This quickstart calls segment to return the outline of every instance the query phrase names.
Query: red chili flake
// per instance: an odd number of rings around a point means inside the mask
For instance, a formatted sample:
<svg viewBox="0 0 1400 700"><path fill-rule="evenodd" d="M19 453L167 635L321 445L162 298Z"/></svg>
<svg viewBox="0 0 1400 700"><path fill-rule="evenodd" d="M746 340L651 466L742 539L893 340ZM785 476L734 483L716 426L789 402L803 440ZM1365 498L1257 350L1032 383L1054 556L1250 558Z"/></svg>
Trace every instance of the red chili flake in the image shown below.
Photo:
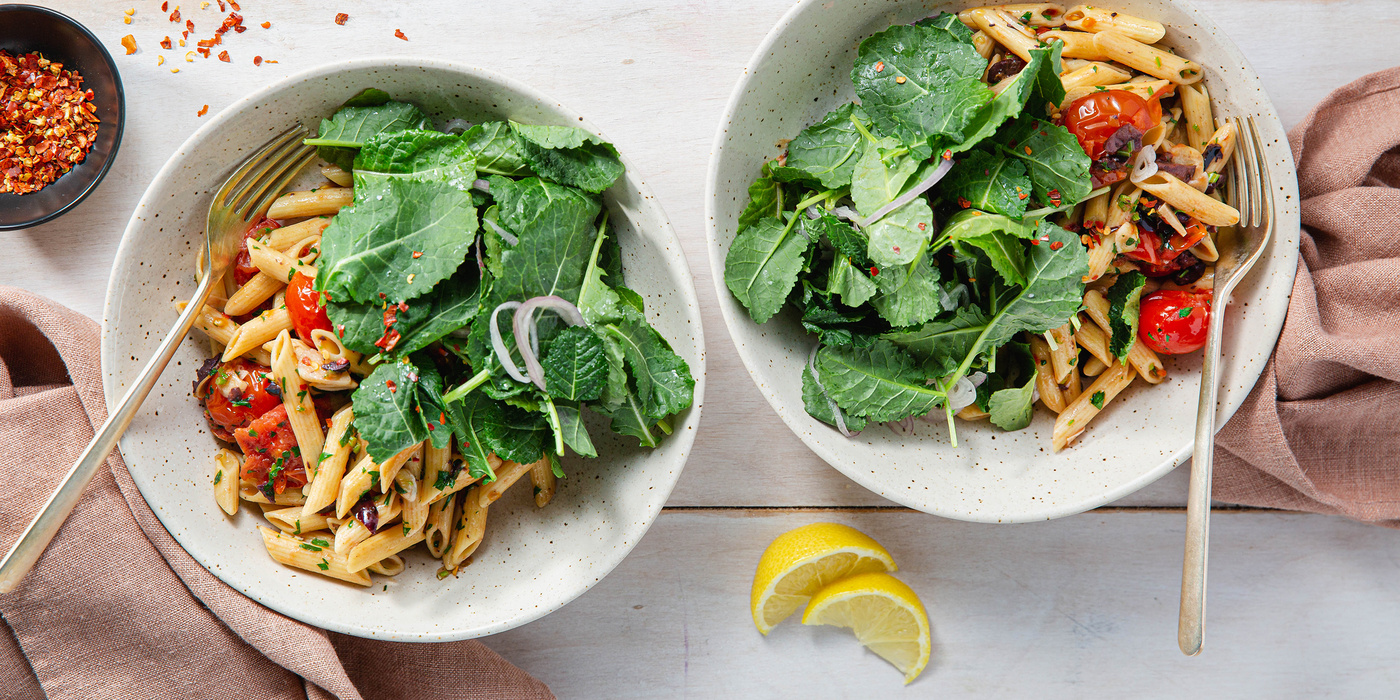
<svg viewBox="0 0 1400 700"><path fill-rule="evenodd" d="M271 21L266 21L262 23L261 22L261 26L265 29L269 29L271 25Z"/></svg>
<svg viewBox="0 0 1400 700"><path fill-rule="evenodd" d="M338 13L335 17L335 23L338 25L343 25L349 20L349 15L345 13Z"/></svg>
<svg viewBox="0 0 1400 700"><path fill-rule="evenodd" d="M1057 207L1061 205L1062 201L1062 197L1060 191L1057 189L1052 189L1047 194L1052 205Z"/></svg>
<svg viewBox="0 0 1400 700"><path fill-rule="evenodd" d="M231 62L228 52L226 50L221 52L218 56L219 60L223 62Z"/></svg>
<svg viewBox="0 0 1400 700"><path fill-rule="evenodd" d="M381 300L386 299L386 294L381 292L378 295Z"/></svg>
<svg viewBox="0 0 1400 700"><path fill-rule="evenodd" d="M927 226L926 222L921 222L918 224L918 228L921 232L922 231L926 230Z"/></svg>
<svg viewBox="0 0 1400 700"><path fill-rule="evenodd" d="M190 32L187 30L182 32L182 39L188 39L189 35ZM182 44L183 46L183 41Z"/></svg>
<svg viewBox="0 0 1400 700"><path fill-rule="evenodd" d="M224 0L217 0L219 6L220 12L228 11L225 4Z"/></svg>
<svg viewBox="0 0 1400 700"><path fill-rule="evenodd" d="M878 268L874 266L870 267L870 272L871 276L878 276L879 272Z"/></svg>
<svg viewBox="0 0 1400 700"><path fill-rule="evenodd" d="M429 431L434 431L435 427L433 423L427 421L426 425ZM416 407L420 413L421 413L421 407Z"/></svg>
<svg viewBox="0 0 1400 700"><path fill-rule="evenodd" d="M228 0L230 6L236 11L241 11L241 8L236 0Z"/></svg>
<svg viewBox="0 0 1400 700"><path fill-rule="evenodd" d="M1023 192L1018 194L1018 198L1021 200L1025 200L1028 199L1029 195Z"/></svg>
<svg viewBox="0 0 1400 700"><path fill-rule="evenodd" d="M400 29L396 29L394 35L398 38L407 41L408 39Z"/></svg>
<svg viewBox="0 0 1400 700"><path fill-rule="evenodd" d="M884 68L884 64L883 61L877 61L875 68L876 72L882 72Z"/></svg>
<svg viewBox="0 0 1400 700"><path fill-rule="evenodd" d="M1032 245L1039 245L1041 241L1038 239L1032 239L1031 242Z"/></svg>
<svg viewBox="0 0 1400 700"><path fill-rule="evenodd" d="M130 55L137 52L137 48L134 35L125 35L120 41L122 46L126 49L126 55ZM6 106L7 113L11 109L10 105L18 105L19 103L15 101L10 101ZM13 87L20 88L18 84ZM26 84L24 87L28 87Z"/></svg>
<svg viewBox="0 0 1400 700"><path fill-rule="evenodd" d="M187 30L193 32L195 28L192 20L186 19L185 25Z"/></svg>
<svg viewBox="0 0 1400 700"><path fill-rule="evenodd" d="M90 90L82 88L83 77L76 71L65 70L62 63L52 62L35 52L17 56L0 49L0 193L27 194L41 190L84 160L94 141L99 123ZM137 52L134 36L128 35L120 41L129 54Z"/></svg>
<svg viewBox="0 0 1400 700"><path fill-rule="evenodd" d="M206 103L197 113L197 117L201 117L207 114L209 107Z"/></svg>
<svg viewBox="0 0 1400 700"><path fill-rule="evenodd" d="M967 199L963 197L959 196L956 200L960 208L966 209L971 207L971 202Z"/></svg>
<svg viewBox="0 0 1400 700"><path fill-rule="evenodd" d="M892 247L893 252L897 254L901 252L900 246L897 246L897 245Z"/></svg>
<svg viewBox="0 0 1400 700"><path fill-rule="evenodd" d="M161 11L163 12L167 12L169 11L168 6L168 0L167 2L163 2L161 6Z"/></svg>
<svg viewBox="0 0 1400 700"><path fill-rule="evenodd" d="M382 315L384 324L386 328L393 326L397 321L396 316L399 310L398 305L390 305L385 308Z"/></svg>
<svg viewBox="0 0 1400 700"><path fill-rule="evenodd" d="M392 380L386 380L385 384L389 389L392 393L396 392L396 383Z"/></svg>
<svg viewBox="0 0 1400 700"><path fill-rule="evenodd" d="M413 251L412 253L412 257L413 259L417 259L421 257L423 252L419 251Z"/></svg>
<svg viewBox="0 0 1400 700"><path fill-rule="evenodd" d="M276 64L280 62L271 59L267 59L266 61L265 59L265 63L272 64Z"/></svg>
<svg viewBox="0 0 1400 700"><path fill-rule="evenodd" d="M1063 246L1063 242L1059 241L1051 242L1049 247L1052 251L1056 251L1060 250Z"/></svg>
<svg viewBox="0 0 1400 700"><path fill-rule="evenodd" d="M263 60L261 56L255 56L253 60L255 66L259 66L262 64Z"/></svg>
<svg viewBox="0 0 1400 700"><path fill-rule="evenodd" d="M247 30L247 27L240 24L232 28L237 33L241 33Z"/></svg>
<svg viewBox="0 0 1400 700"><path fill-rule="evenodd" d="M440 424L445 425L446 425L447 421L446 417L445 412L440 412Z"/></svg>
<svg viewBox="0 0 1400 700"><path fill-rule="evenodd" d="M1030 146L1025 146L1024 148L1024 152L1028 155L1032 155L1032 150Z"/></svg>
<svg viewBox="0 0 1400 700"><path fill-rule="evenodd" d="M345 328L343 324L337 324L338 337L343 338L344 336Z"/></svg>
<svg viewBox="0 0 1400 700"><path fill-rule="evenodd" d="M172 48L172 42L169 36L166 36L163 40L159 42L160 47L167 50Z"/></svg>
<svg viewBox="0 0 1400 700"><path fill-rule="evenodd" d="M953 155L951 149L948 149L943 152L942 157L945 160L951 160Z"/></svg>
<svg viewBox="0 0 1400 700"><path fill-rule="evenodd" d="M211 50L208 48L198 48L195 50L206 58L206 59L210 57Z"/></svg>
<svg viewBox="0 0 1400 700"><path fill-rule="evenodd" d="M169 21L173 23L178 23L181 19L180 11L179 10L179 6L176 6L175 10L171 13L169 17Z"/></svg>

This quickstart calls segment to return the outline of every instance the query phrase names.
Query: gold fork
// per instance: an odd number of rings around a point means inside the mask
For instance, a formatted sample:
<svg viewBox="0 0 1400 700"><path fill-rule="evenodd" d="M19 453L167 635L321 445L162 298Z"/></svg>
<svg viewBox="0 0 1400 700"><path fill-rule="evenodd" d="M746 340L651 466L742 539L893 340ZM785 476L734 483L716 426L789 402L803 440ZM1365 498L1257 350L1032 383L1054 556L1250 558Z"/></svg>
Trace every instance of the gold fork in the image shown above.
<svg viewBox="0 0 1400 700"><path fill-rule="evenodd" d="M305 131L299 124L277 136L239 166L216 193L208 214L198 289L176 323L80 457L34 519L0 562L0 594L14 590L28 573L81 498L84 490L111 452L194 323L215 285L220 284L238 251L240 239L249 224L265 213L276 196L314 157L315 148L301 144Z"/></svg>
<svg viewBox="0 0 1400 700"><path fill-rule="evenodd" d="M1232 235L1224 236L1217 243L1220 254L1214 273L1214 301L1204 353L1193 458L1188 491L1187 518L1178 632L1180 651L1190 656L1198 655L1203 645L1205 614L1205 596L1211 485L1218 388L1218 371L1226 306L1231 292L1261 257L1273 231L1273 195L1264 150L1252 117L1232 119L1237 135L1236 153L1231 169L1233 176L1230 194L1231 203L1240 211L1240 222Z"/></svg>

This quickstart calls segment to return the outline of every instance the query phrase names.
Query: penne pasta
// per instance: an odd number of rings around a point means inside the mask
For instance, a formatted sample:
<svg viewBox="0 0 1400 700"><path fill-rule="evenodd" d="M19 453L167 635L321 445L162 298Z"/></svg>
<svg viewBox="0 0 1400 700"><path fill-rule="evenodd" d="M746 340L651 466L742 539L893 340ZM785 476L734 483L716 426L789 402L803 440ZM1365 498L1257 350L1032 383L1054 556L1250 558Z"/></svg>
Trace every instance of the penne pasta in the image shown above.
<svg viewBox="0 0 1400 700"><path fill-rule="evenodd" d="M350 429L353 418L352 406L348 404L333 414L324 442L323 452L317 461L317 467L308 473L311 478L303 511L303 515L310 516L335 502L352 448Z"/></svg>
<svg viewBox="0 0 1400 700"><path fill-rule="evenodd" d="M1138 182L1142 189L1169 204L1174 208L1184 212L1205 224L1216 226L1233 226L1239 222L1239 213L1236 209L1201 192L1170 174L1162 170Z"/></svg>
<svg viewBox="0 0 1400 700"><path fill-rule="evenodd" d="M265 344L277 338L280 333L291 330L293 326L290 315L285 306L262 312L256 317L243 324L235 331L226 348L221 359L225 362L260 349Z"/></svg>
<svg viewBox="0 0 1400 700"><path fill-rule="evenodd" d="M456 519L456 513L458 502L462 500L457 494L449 494L442 498L432 503L430 507L427 523L424 530L426 543L430 554L436 558L441 558L446 552L451 540L452 529Z"/></svg>
<svg viewBox="0 0 1400 700"><path fill-rule="evenodd" d="M1199 64L1138 41L1116 30L1107 30L1094 35L1094 44L1106 59L1113 60L1146 74L1178 84L1194 84L1203 78L1203 70Z"/></svg>
<svg viewBox="0 0 1400 700"><path fill-rule="evenodd" d="M337 214L342 207L350 205L353 200L353 189L338 187L323 187L311 190L287 193L275 200L267 211L266 216L273 219L285 219Z"/></svg>
<svg viewBox="0 0 1400 700"><path fill-rule="evenodd" d="M999 44L1018 56L1022 60L1027 62L1031 60L1030 49L1036 48L1040 45L1033 31L999 10L989 7L982 7L965 11L977 28L988 35Z"/></svg>
<svg viewBox="0 0 1400 700"><path fill-rule="evenodd" d="M1205 166L1206 174L1220 173L1231 158L1235 149L1237 133L1233 122L1227 122L1216 130L1206 144L1206 149L1213 145L1219 146L1221 152L1219 157L1213 158L1210 163Z"/></svg>
<svg viewBox="0 0 1400 700"><path fill-rule="evenodd" d="M368 570L374 573L392 577L397 575L406 569L406 564L401 556L394 554L368 566Z"/></svg>
<svg viewBox="0 0 1400 700"><path fill-rule="evenodd" d="M239 508L239 490L241 467L240 455L226 448L220 448L216 453L214 459L215 470L213 477L213 483L216 502L226 514L233 515L237 513Z"/></svg>
<svg viewBox="0 0 1400 700"><path fill-rule="evenodd" d="M983 420L990 417L989 413L980 409L974 402L963 408L954 415L959 418L965 420Z"/></svg>
<svg viewBox="0 0 1400 700"><path fill-rule="evenodd" d="M552 499L556 489L556 477L553 470L552 460L544 459L532 466L530 473L531 482L533 486L534 499L537 507L544 508Z"/></svg>
<svg viewBox="0 0 1400 700"><path fill-rule="evenodd" d="M1089 264L1089 272L1081 278L1085 284L1099 280L1109 268L1116 254L1113 243L1113 239L1109 237L1103 237L1098 240L1091 239L1087 252Z"/></svg>
<svg viewBox="0 0 1400 700"><path fill-rule="evenodd" d="M1073 402L1080 395L1082 387L1080 374L1077 370L1069 373L1064 381L1059 384L1067 403ZM1077 346L1074 346L1076 353L1074 360L1078 361Z"/></svg>
<svg viewBox="0 0 1400 700"><path fill-rule="evenodd" d="M1062 412L1066 405L1066 401L1053 376L1053 369L1050 365L1050 348L1044 339L1038 336L1030 336L1030 345L1033 359L1037 369L1036 386L1041 401L1045 407L1056 413Z"/></svg>
<svg viewBox="0 0 1400 700"><path fill-rule="evenodd" d="M372 485L380 483L380 467L366 454L350 469L343 476L338 487L335 505L335 511L336 517L344 518L357 501L370 491Z"/></svg>
<svg viewBox="0 0 1400 700"><path fill-rule="evenodd" d="M1131 383L1134 377L1132 369L1119 364L1110 365L1077 399L1068 404L1064 411L1057 417L1052 434L1052 449L1057 452L1061 450L1081 434L1091 421L1125 388Z"/></svg>
<svg viewBox="0 0 1400 700"><path fill-rule="evenodd" d="M273 382L280 386L282 402L287 411L287 420L295 436L302 459L309 475L314 472L324 446L325 436L310 393L309 386L302 381L296 371L296 360L292 340L288 331L283 330L273 342L270 351L273 359L272 374Z"/></svg>
<svg viewBox="0 0 1400 700"><path fill-rule="evenodd" d="M1108 61L1108 57L1097 46L1094 39L1094 34L1078 31L1070 31L1061 29L1046 32L1040 37L1044 42L1058 41L1063 44L1062 58L1068 58L1083 59L1098 62Z"/></svg>
<svg viewBox="0 0 1400 700"><path fill-rule="evenodd" d="M304 514L301 507L292 506L287 508L276 507L272 510L265 512L264 516L281 530L290 534L299 535L303 533L330 529L330 517L318 513Z"/></svg>
<svg viewBox="0 0 1400 700"><path fill-rule="evenodd" d="M483 540L487 515L487 504L483 503L481 493L483 486L474 486L467 493L461 515L453 537L452 545L443 557L444 566L449 569L455 569L475 550L474 545Z"/></svg>
<svg viewBox="0 0 1400 700"><path fill-rule="evenodd" d="M484 485L480 491L481 505L486 506L500 498L506 490L530 470L535 464L519 464L514 462L506 461L496 473L496 480ZM548 457L543 457L541 461L548 463Z"/></svg>
<svg viewBox="0 0 1400 700"><path fill-rule="evenodd" d="M355 546L371 537L374 533L354 516L345 520L343 525L335 531L334 550L339 553L347 553ZM377 515L377 532L402 529L401 525L394 522L401 514L402 503L395 493L387 493L375 499L375 508Z"/></svg>
<svg viewBox="0 0 1400 700"><path fill-rule="evenodd" d="M1127 73L1109 64L1098 61L1091 61L1082 66L1060 76L1063 87L1067 92L1090 88L1101 85L1112 85L1126 82L1131 76ZM1067 99L1062 105L1069 104Z"/></svg>
<svg viewBox="0 0 1400 700"><path fill-rule="evenodd" d="M1063 25L1087 32L1115 31L1145 44L1153 44L1161 40L1165 35L1165 27L1161 23L1123 13L1086 5L1075 5L1064 14Z"/></svg>
<svg viewBox="0 0 1400 700"><path fill-rule="evenodd" d="M1138 372L1143 379L1152 384L1160 383L1168 377L1165 367L1155 353L1144 345L1139 338L1134 338L1127 360ZM1085 293L1084 306L1089 315L1108 337L1111 337L1111 327L1109 323L1109 303L1103 293L1097 290L1091 290Z"/></svg>
<svg viewBox="0 0 1400 700"><path fill-rule="evenodd" d="M399 471L403 466L415 453L423 443L419 443L409 447L392 456L381 465L380 483L384 488L388 488L392 484Z"/></svg>
<svg viewBox="0 0 1400 700"><path fill-rule="evenodd" d="M991 58L996 47L996 42L986 32L978 30L973 35L973 45L976 51L984 58Z"/></svg>
<svg viewBox="0 0 1400 700"><path fill-rule="evenodd" d="M239 489L239 498L244 501L262 504L273 504L283 506L299 506L305 503L305 497L299 490L289 489L281 493L275 493L271 500L260 490L255 485L245 482L240 482Z"/></svg>
<svg viewBox="0 0 1400 700"><path fill-rule="evenodd" d="M1085 362L1082 371L1085 376L1095 377L1102 373L1108 366L1096 357L1092 357Z"/></svg>
<svg viewBox="0 0 1400 700"><path fill-rule="evenodd" d="M263 272L259 272L235 292L225 303L225 312L234 315L242 315L252 312L268 299L272 297L285 286L285 282L280 281Z"/></svg>
<svg viewBox="0 0 1400 700"><path fill-rule="evenodd" d="M1181 99L1182 111L1185 118L1187 143L1199 151L1204 150L1206 144L1215 131L1213 118L1207 87L1198 83L1197 85L1181 86L1179 93Z"/></svg>
<svg viewBox="0 0 1400 700"><path fill-rule="evenodd" d="M1116 185L1110 192L1110 198L1107 204L1107 213L1104 222L1105 231L1115 231L1130 220L1132 212L1135 207L1141 192L1133 183L1125 181ZM1120 247L1119 252L1126 252Z"/></svg>
<svg viewBox="0 0 1400 700"><path fill-rule="evenodd" d="M288 254L277 251L254 239L248 239L248 250L251 261L263 274L284 284L290 281L297 272L313 279L317 273L315 267L303 261L308 257L315 258L316 252L305 252L303 258L299 259ZM293 250L307 249L314 251L320 236L312 236L295 245Z"/></svg>
<svg viewBox="0 0 1400 700"><path fill-rule="evenodd" d="M333 551L326 540L320 537L298 538L259 525L258 529L263 538L265 546L271 558L280 563L366 587L372 583L369 575L363 571L349 571L346 557Z"/></svg>
<svg viewBox="0 0 1400 700"><path fill-rule="evenodd" d="M1102 364L1113 364L1114 360L1109 351L1109 336L1094 322L1090 320L1081 323L1081 327L1075 336L1076 342L1079 346L1090 352L1092 356Z"/></svg>
<svg viewBox="0 0 1400 700"><path fill-rule="evenodd" d="M353 178L351 173L346 171L339 166L334 164L326 164L321 169L322 174L329 180L341 187L351 187L353 184Z"/></svg>
<svg viewBox="0 0 1400 700"><path fill-rule="evenodd" d="M1035 27L1058 27L1065 24L1065 9L1063 5L1048 3L1018 3L997 6L996 8L1015 18L1023 24Z"/></svg>
<svg viewBox="0 0 1400 700"><path fill-rule="evenodd" d="M196 318L195 325L209 337L211 341L221 346L227 346L241 326L226 314L206 305ZM247 357L257 363L266 366L271 364L270 354L260 348L245 353ZM177 306L181 312L187 306L187 302L180 302Z"/></svg>
<svg viewBox="0 0 1400 700"><path fill-rule="evenodd" d="M422 541L424 537L422 532L405 533L401 527L390 527L377 533L355 546L349 553L346 559L346 568L352 572L360 572L377 562L381 561Z"/></svg>

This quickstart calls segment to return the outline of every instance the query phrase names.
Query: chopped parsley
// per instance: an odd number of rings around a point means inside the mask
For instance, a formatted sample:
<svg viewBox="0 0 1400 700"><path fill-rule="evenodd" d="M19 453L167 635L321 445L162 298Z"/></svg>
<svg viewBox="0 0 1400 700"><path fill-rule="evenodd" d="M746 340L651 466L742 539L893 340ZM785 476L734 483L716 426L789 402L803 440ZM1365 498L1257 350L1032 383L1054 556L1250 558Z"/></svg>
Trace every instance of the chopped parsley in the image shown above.
<svg viewBox="0 0 1400 700"><path fill-rule="evenodd" d="M214 484L217 485L221 483L223 476L223 471L219 470L216 474L214 480Z"/></svg>
<svg viewBox="0 0 1400 700"><path fill-rule="evenodd" d="M323 571L328 570L329 568L329 564L327 560L323 558L321 562L317 564L318 568Z"/></svg>
<svg viewBox="0 0 1400 700"><path fill-rule="evenodd" d="M1090 401L1093 406L1098 409L1102 409L1105 403L1105 393L1102 391L1097 391L1090 397Z"/></svg>
<svg viewBox="0 0 1400 700"><path fill-rule="evenodd" d="M1178 318L1186 318L1190 316L1192 311L1192 307L1185 307L1178 312Z"/></svg>
<svg viewBox="0 0 1400 700"><path fill-rule="evenodd" d="M308 543L303 542L298 545L303 549L310 551L318 552L323 551L323 547Z"/></svg>

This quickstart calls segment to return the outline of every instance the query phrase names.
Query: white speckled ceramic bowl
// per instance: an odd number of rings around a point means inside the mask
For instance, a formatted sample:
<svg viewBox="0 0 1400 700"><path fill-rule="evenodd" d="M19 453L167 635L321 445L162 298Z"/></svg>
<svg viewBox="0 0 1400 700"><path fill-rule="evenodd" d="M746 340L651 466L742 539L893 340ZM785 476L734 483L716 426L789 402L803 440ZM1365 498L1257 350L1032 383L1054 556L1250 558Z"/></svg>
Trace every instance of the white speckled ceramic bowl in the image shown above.
<svg viewBox="0 0 1400 700"><path fill-rule="evenodd" d="M1007 434L983 422L958 422L959 448L950 448L945 424L919 421L912 435L902 436L877 425L850 439L806 414L801 396L801 369L814 342L790 309L759 326L725 286L723 269L739 213L748 201L746 190L765 161L779 154L779 144L854 96L849 73L860 41L893 24L908 23L943 10L955 11L975 4L876 0L853 2L802 0L779 22L753 56L732 95L714 142L708 179L707 208L709 254L722 311L735 344L755 382L784 421L818 455L859 484L897 503L945 517L982 522L1025 522L1065 516L1109 503L1157 479L1191 456L1199 384L1200 353L1170 361L1170 380L1155 388L1138 381L1115 400L1073 447L1055 455L1049 448L1054 416L1040 410L1029 429ZM1165 42L1202 65L1218 115L1254 114L1264 143L1278 207L1271 249L1236 291L1228 312L1218 412L1220 426L1234 413L1257 381L1281 330L1296 268L1299 236L1299 213L1295 171L1285 133L1253 70L1228 37L1207 17L1182 0L1116 0L1115 9L1160 21L1168 27Z"/></svg>
<svg viewBox="0 0 1400 700"><path fill-rule="evenodd" d="M625 557L658 515L688 457L700 415L705 369L700 315L692 279L671 225L630 162L625 176L604 195L621 242L627 284L645 297L649 319L689 364L696 381L694 406L677 419L674 432L655 451L626 446L614 435L598 440L599 460L567 460L555 501L537 511L528 486L511 489L492 509L486 540L459 578L435 579L437 563L421 551L409 554L407 571L368 590L283 566L270 560L254 527L263 522L254 506L229 519L219 510L212 495L212 457L217 446L190 388L195 369L208 355L208 343L197 331L185 342L119 446L140 491L171 534L204 567L237 590L276 611L317 626L353 635L405 641L447 641L501 632L550 613L593 586ZM492 72L435 60L367 58L313 69L269 86L227 108L189 138L151 183L125 231L108 289L103 328L102 355L107 401L115 402L176 317L175 301L187 298L195 286L193 271L212 191L249 152L297 121L313 126L364 87L378 87L421 106L440 126L454 116L477 122L491 119L595 128L576 113L526 85Z"/></svg>

